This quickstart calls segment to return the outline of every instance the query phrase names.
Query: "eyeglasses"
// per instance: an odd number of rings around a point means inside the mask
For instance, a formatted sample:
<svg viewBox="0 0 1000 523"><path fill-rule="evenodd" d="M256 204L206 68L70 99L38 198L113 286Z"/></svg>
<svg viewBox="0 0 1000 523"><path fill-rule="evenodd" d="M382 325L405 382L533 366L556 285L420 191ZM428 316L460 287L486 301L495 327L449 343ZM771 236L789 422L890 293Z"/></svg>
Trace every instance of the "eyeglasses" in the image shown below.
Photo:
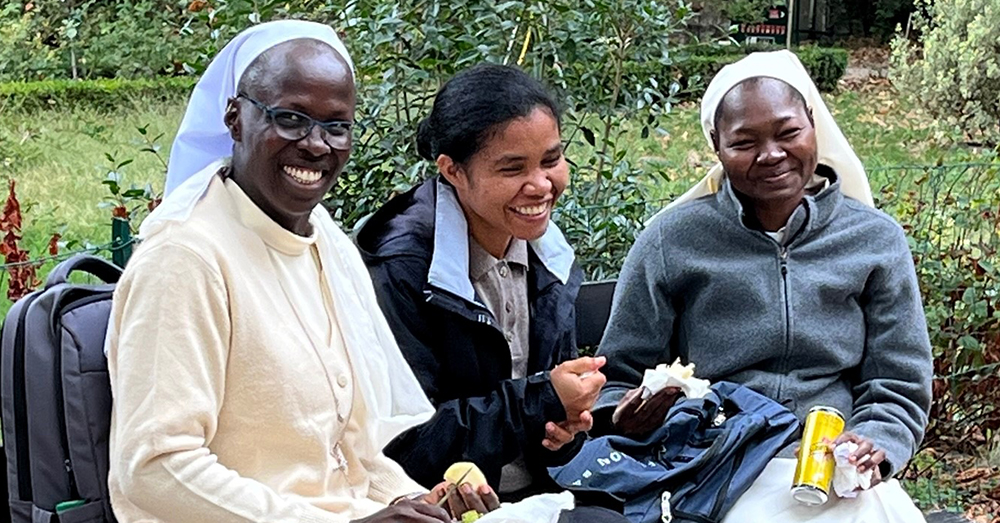
<svg viewBox="0 0 1000 523"><path fill-rule="evenodd" d="M268 122L274 126L276 132L281 138L292 141L299 141L310 134L314 126L318 125L321 129L321 136L324 142L333 149L344 150L350 150L353 138L352 131L354 127L354 122L339 120L320 122L305 114L292 110L270 107L240 92L236 97L245 99L263 112Z"/></svg>

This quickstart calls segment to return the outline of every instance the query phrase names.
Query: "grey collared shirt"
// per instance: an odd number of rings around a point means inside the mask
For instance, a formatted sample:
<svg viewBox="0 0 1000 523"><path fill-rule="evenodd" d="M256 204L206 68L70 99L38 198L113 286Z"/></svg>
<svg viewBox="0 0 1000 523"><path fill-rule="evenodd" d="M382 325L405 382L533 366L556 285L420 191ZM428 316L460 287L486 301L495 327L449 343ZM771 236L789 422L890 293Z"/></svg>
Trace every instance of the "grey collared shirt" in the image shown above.
<svg viewBox="0 0 1000 523"><path fill-rule="evenodd" d="M527 291L528 248L526 240L512 239L505 256L501 259L494 258L470 236L469 243L469 276L477 293L496 320L507 341L511 353L512 369L511 378L517 379L526 377L529 342L529 311Z"/></svg>
<svg viewBox="0 0 1000 523"><path fill-rule="evenodd" d="M469 276L476 292L493 315L506 339L511 353L512 368L511 379L526 378L529 344L529 312L527 292L528 248L526 240L512 239L503 259L494 258L469 235ZM532 477L526 466L522 455L502 468L499 492L510 493L525 489L531 485Z"/></svg>

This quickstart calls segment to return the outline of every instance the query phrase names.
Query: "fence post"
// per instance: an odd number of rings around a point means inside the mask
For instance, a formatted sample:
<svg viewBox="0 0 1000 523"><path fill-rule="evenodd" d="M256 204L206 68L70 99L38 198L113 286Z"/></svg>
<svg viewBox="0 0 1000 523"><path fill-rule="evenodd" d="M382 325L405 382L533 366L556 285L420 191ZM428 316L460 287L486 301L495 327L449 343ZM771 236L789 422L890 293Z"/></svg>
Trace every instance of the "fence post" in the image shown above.
<svg viewBox="0 0 1000 523"><path fill-rule="evenodd" d="M120 267L124 268L132 253L132 238L129 220L115 217L112 222L112 243L111 247L113 263Z"/></svg>

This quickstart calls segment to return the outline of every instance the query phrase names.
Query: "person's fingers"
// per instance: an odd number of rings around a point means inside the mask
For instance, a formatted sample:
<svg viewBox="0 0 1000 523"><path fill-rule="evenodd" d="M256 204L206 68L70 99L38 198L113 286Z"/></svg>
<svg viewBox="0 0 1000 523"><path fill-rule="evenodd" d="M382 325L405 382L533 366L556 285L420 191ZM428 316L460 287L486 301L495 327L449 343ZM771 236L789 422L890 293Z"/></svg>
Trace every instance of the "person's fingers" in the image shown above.
<svg viewBox="0 0 1000 523"><path fill-rule="evenodd" d="M550 422L546 424L546 439L550 440L556 443L563 444L573 440L574 434L554 423Z"/></svg>
<svg viewBox="0 0 1000 523"><path fill-rule="evenodd" d="M448 499L447 502L451 515L460 519L462 514L469 510L461 493L461 488L458 486Z"/></svg>
<svg viewBox="0 0 1000 523"><path fill-rule="evenodd" d="M602 373L598 371L595 371L591 374L581 377L581 381L587 390L592 390L597 389L598 391L603 387L606 382L606 376Z"/></svg>
<svg viewBox="0 0 1000 523"><path fill-rule="evenodd" d="M421 523L443 522L450 523L451 517L446 510L431 504L414 500L406 499L401 501L396 505L386 510L394 511L391 520Z"/></svg>
<svg viewBox="0 0 1000 523"><path fill-rule="evenodd" d="M597 358L589 357L582 357L561 363L557 368L565 371L573 373L578 375L587 372L595 372L603 366L606 362L606 358L602 356Z"/></svg>
<svg viewBox="0 0 1000 523"><path fill-rule="evenodd" d="M849 460L853 463L859 463L862 458L871 454L873 448L873 444L870 440L864 439L858 445L857 449L849 456Z"/></svg>
<svg viewBox="0 0 1000 523"><path fill-rule="evenodd" d="M660 412L660 407L647 402L647 403L632 416L633 423L640 426L645 427L649 425L658 419ZM666 410L664 409L664 415Z"/></svg>
<svg viewBox="0 0 1000 523"><path fill-rule="evenodd" d="M666 415L666 409L659 411L655 408L645 408L631 418L629 424L631 434L645 434L650 432L661 426Z"/></svg>
<svg viewBox="0 0 1000 523"><path fill-rule="evenodd" d="M410 505L417 514L422 517L415 521L422 521L431 522L438 521L448 523L452 522L452 516L443 508L431 504L415 502ZM457 497L453 495L452 497Z"/></svg>
<svg viewBox="0 0 1000 523"><path fill-rule="evenodd" d="M860 439L857 435L853 433L848 431L844 431L836 438L830 443L832 449L837 446L843 443L848 442L853 442L859 444L861 443Z"/></svg>
<svg viewBox="0 0 1000 523"><path fill-rule="evenodd" d="M482 485L479 490L480 496L485 504L488 511L492 512L500 507L500 503L498 496L492 488L487 485Z"/></svg>
<svg viewBox="0 0 1000 523"><path fill-rule="evenodd" d="M873 471L871 485L873 487L878 484L882 482L882 476L880 467L876 464L873 468ZM877 455L880 451L883 455L881 460L884 460L884 452L878 450Z"/></svg>
<svg viewBox="0 0 1000 523"><path fill-rule="evenodd" d="M858 471L863 473L869 470L874 470L877 474L879 471L879 464L885 460L885 452L882 450L876 450L869 454L869 459L863 461L858 464Z"/></svg>
<svg viewBox="0 0 1000 523"><path fill-rule="evenodd" d="M427 503L436 504L443 498L447 491L448 484L445 480L431 489L429 493L421 498Z"/></svg>
<svg viewBox="0 0 1000 523"><path fill-rule="evenodd" d="M651 400L656 399L661 401L665 398L670 398L671 401L673 401L677 395L681 394L681 389L677 387L665 387L652 396Z"/></svg>
<svg viewBox="0 0 1000 523"><path fill-rule="evenodd" d="M628 391L619 403L615 411L612 416L612 422L618 424L620 420L629 418L633 415L635 411L641 403L641 395L644 388L640 387L629 391Z"/></svg>
<svg viewBox="0 0 1000 523"><path fill-rule="evenodd" d="M640 387L629 392L626 396L626 400L622 406L624 412L622 413L633 414L643 402L642 396L644 389Z"/></svg>
<svg viewBox="0 0 1000 523"><path fill-rule="evenodd" d="M573 435L569 433L558 425L552 422L548 422L546 425L546 436L542 442L542 446L548 450L552 451L556 451L573 439Z"/></svg>
<svg viewBox="0 0 1000 523"><path fill-rule="evenodd" d="M663 421L668 411L673 405L676 396L657 394L650 398L634 416L641 425L658 427Z"/></svg>
<svg viewBox="0 0 1000 523"><path fill-rule="evenodd" d="M473 510L481 514L487 513L488 509L478 493L470 484L466 483L460 487L461 496L469 510ZM461 513L457 515L461 518Z"/></svg>
<svg viewBox="0 0 1000 523"><path fill-rule="evenodd" d="M568 419L557 424L558 426L574 435L580 432L589 431L593 426L593 416L589 410L586 410L581 412L576 419Z"/></svg>
<svg viewBox="0 0 1000 523"><path fill-rule="evenodd" d="M680 389L674 388L666 388L651 397L649 401L658 406L665 406L669 410L676 402L680 394Z"/></svg>

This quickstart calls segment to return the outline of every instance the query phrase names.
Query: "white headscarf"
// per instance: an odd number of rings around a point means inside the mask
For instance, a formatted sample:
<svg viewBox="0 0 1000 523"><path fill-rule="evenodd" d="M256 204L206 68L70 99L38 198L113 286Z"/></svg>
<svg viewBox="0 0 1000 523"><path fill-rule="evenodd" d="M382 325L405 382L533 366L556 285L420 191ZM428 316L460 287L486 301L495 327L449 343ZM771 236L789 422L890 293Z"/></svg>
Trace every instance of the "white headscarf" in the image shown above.
<svg viewBox="0 0 1000 523"><path fill-rule="evenodd" d="M321 204L313 210L310 220L318 231L316 245L322 260L338 323L352 364L358 392L365 403L369 417L364 428L379 449L400 433L430 419L434 410L396 344L393 334L376 301L371 279L355 246L333 221ZM317 23L301 21L276 21L255 26L237 35L213 60L195 88L172 150L168 172L167 193L163 201L140 225L140 237L148 238L163 229L169 222L186 221L232 152L233 142L222 119L230 97L235 96L239 79L250 63L263 52L283 42L304 38L319 40L328 44L354 69L346 48L331 28Z"/></svg>
<svg viewBox="0 0 1000 523"><path fill-rule="evenodd" d="M844 194L874 208L874 201L863 165L838 126L805 68L794 53L783 50L774 52L757 52L723 68L711 81L702 99L701 118L704 135L711 146L715 115L723 98L734 86L747 79L755 77L768 77L784 81L802 94L813 115L817 144L818 162L832 168L837 174L841 182L841 190ZM721 163L716 163L702 180L659 212L654 217L682 204L718 191L725 173Z"/></svg>
<svg viewBox="0 0 1000 523"><path fill-rule="evenodd" d="M224 121L228 100L236 95L238 84L244 72L254 59L272 47L291 40L307 38L327 43L344 59L353 71L353 63L347 49L331 27L313 22L294 20L280 20L256 25L238 34L213 59L195 87L170 153L165 191L165 195L169 195L191 176L201 171L212 162L231 155L233 143Z"/></svg>

